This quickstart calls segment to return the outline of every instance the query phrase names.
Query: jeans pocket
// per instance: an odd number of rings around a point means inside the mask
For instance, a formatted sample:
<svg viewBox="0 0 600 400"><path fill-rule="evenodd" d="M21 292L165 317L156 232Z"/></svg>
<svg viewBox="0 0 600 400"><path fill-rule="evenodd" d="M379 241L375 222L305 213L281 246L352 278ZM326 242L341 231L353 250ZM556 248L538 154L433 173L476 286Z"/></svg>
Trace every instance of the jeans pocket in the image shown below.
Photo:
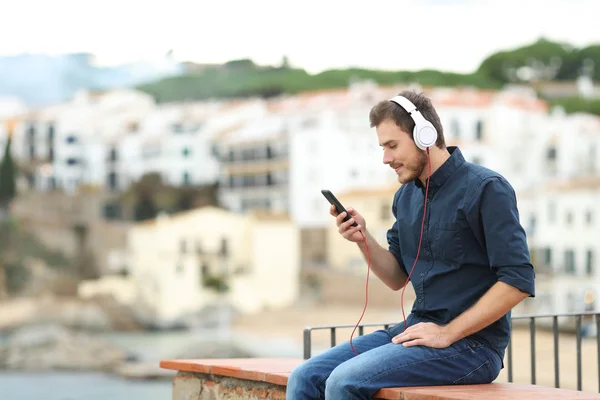
<svg viewBox="0 0 600 400"><path fill-rule="evenodd" d="M491 368L489 359L485 361L474 369L463 376L455 380L453 384L457 385L466 384L484 384L492 382L493 380Z"/></svg>

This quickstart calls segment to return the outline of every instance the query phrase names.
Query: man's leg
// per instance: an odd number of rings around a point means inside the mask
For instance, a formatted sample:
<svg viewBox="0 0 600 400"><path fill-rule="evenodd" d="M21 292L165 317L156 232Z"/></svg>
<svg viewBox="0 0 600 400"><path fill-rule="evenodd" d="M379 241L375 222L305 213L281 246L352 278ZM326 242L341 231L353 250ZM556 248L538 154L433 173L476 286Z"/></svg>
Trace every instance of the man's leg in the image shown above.
<svg viewBox="0 0 600 400"><path fill-rule="evenodd" d="M500 357L490 349L469 339L463 339L444 349L437 349L420 346L405 347L400 344L389 343L366 352L343 363L332 372L326 382L326 400L349 400L368 399L379 390L386 387L424 386L487 383L491 382L498 376L501 366Z"/></svg>
<svg viewBox="0 0 600 400"><path fill-rule="evenodd" d="M342 363L355 357L356 356L350 345L349 340L309 359L293 370L289 377L286 392L286 399L291 400L300 400L323 399L325 392L325 383L332 371ZM354 338L352 344L358 353L361 354L375 348L391 343L392 336L385 330L379 330L372 333Z"/></svg>

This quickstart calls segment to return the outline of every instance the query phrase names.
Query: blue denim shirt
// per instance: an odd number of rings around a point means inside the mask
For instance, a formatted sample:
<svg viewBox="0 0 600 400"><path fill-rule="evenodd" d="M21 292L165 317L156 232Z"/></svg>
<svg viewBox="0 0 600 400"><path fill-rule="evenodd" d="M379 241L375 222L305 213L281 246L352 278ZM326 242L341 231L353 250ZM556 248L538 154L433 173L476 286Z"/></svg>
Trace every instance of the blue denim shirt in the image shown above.
<svg viewBox="0 0 600 400"><path fill-rule="evenodd" d="M425 321L446 324L475 304L495 282L501 281L535 297L534 269L531 263L525 232L520 223L515 193L511 185L499 174L484 167L466 162L458 147L447 147L452 156L430 177L428 209L424 226L422 246L418 261L411 276L411 281L416 294L411 321ZM416 257L423 214L425 188L419 180L401 186L394 196L392 209L396 221L387 234L389 249L401 267L408 275ZM470 337L480 340L497 352L502 359L510 336L510 313Z"/></svg>

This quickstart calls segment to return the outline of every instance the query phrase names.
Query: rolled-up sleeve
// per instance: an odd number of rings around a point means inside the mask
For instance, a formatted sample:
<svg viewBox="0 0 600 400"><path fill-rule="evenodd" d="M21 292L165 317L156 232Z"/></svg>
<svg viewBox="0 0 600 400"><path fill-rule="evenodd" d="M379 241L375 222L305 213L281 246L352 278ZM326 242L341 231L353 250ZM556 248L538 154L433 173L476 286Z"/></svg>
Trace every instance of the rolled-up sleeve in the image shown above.
<svg viewBox="0 0 600 400"><path fill-rule="evenodd" d="M490 267L496 272L498 280L510 285L535 298L535 272L530 260L530 255L525 231L520 222L516 196L513 188L504 178L494 177L484 182L482 187L483 191L479 206L480 215L488 258Z"/></svg>
<svg viewBox="0 0 600 400"><path fill-rule="evenodd" d="M388 244L388 250L394 257L405 274L407 274L407 272L401 257L401 250L399 240L398 230L397 213L397 201L399 192L398 190L394 196L392 207L392 213L395 221L392 227L388 230L386 235Z"/></svg>

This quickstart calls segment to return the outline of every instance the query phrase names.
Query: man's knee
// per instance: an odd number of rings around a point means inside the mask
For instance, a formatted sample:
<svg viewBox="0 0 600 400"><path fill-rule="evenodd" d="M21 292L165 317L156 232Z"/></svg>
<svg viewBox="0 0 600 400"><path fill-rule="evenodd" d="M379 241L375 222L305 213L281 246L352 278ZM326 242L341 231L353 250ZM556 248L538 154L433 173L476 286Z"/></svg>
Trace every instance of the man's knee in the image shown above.
<svg viewBox="0 0 600 400"><path fill-rule="evenodd" d="M343 396L353 393L355 396L357 391L361 390L360 383L364 377L363 373L356 363L347 362L347 363L342 364L332 371L325 384L325 399L331 399L344 398Z"/></svg>
<svg viewBox="0 0 600 400"><path fill-rule="evenodd" d="M291 393L299 394L314 390L318 390L320 386L322 386L326 378L319 375L319 368L315 368L314 362L307 360L292 370L292 371L288 377L287 390Z"/></svg>
<svg viewBox="0 0 600 400"><path fill-rule="evenodd" d="M292 370L288 378L288 387L294 385L307 384L310 380L310 369L308 366L308 362L304 362Z"/></svg>

